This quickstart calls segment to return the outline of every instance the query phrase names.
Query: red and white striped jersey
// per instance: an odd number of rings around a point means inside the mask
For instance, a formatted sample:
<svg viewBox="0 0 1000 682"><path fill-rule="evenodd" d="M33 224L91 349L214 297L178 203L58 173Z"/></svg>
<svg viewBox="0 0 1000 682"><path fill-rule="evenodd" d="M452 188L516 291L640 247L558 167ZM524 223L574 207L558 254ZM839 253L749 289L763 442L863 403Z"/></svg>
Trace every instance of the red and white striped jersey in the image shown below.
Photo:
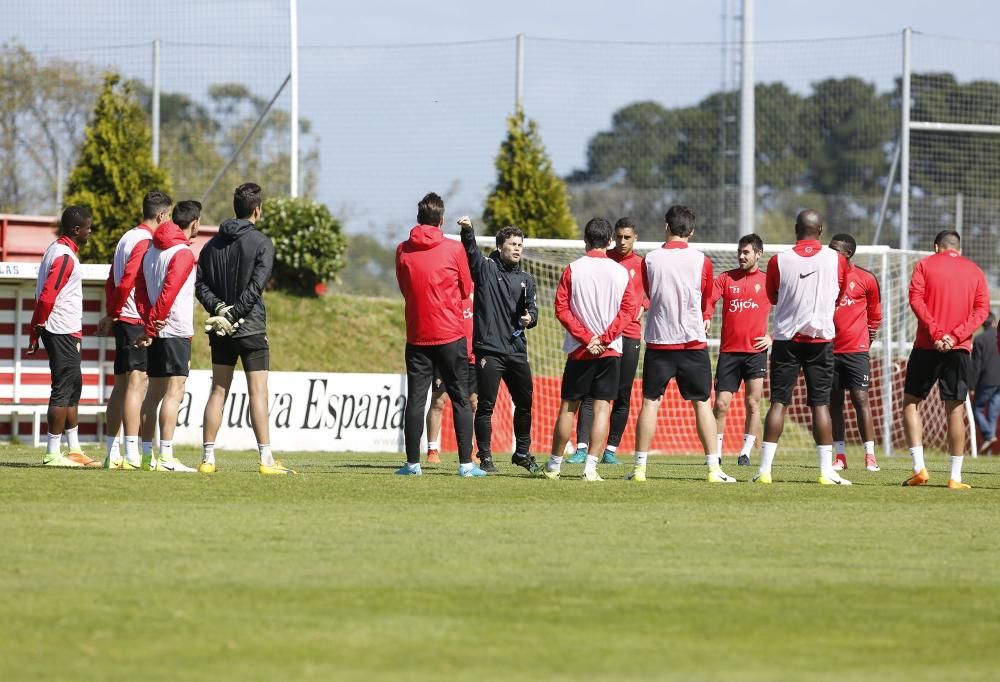
<svg viewBox="0 0 1000 682"><path fill-rule="evenodd" d="M622 349L621 333L638 311L627 270L609 258L604 250L595 249L569 264L560 278L555 297L555 314L566 330L564 339L563 350L572 359L583 360L609 356L620 356ZM608 349L600 356L590 355L586 348L593 336L598 336L601 343Z"/></svg>
<svg viewBox="0 0 1000 682"><path fill-rule="evenodd" d="M37 341L37 327L43 327L52 334L65 334L82 337L83 296L82 291L82 279L77 245L69 236L62 236L47 247L40 264L36 286L35 304L30 326L30 342L33 346Z"/></svg>
<svg viewBox="0 0 1000 682"><path fill-rule="evenodd" d="M818 240L799 240L794 247L772 257L767 267L766 282L768 297L775 306L773 339L778 340L791 340L799 342L829 342L835 338L834 314L846 283L848 261L838 252L822 246Z"/></svg>
<svg viewBox="0 0 1000 682"><path fill-rule="evenodd" d="M136 288L138 307L144 321L146 334L152 337L171 338L191 338L194 332L193 320L194 287L196 274L194 253L186 236L174 222L166 222L158 228L144 257ZM157 333L153 322L165 320L165 327Z"/></svg>
<svg viewBox="0 0 1000 682"><path fill-rule="evenodd" d="M649 301L649 310L646 321L645 340L648 348L659 350L699 349L707 347L707 338L703 323L705 307L710 300L713 280L713 268L711 260L702 252L689 246L687 242L676 240L668 242L647 254L643 262L642 270L643 282Z"/></svg>
<svg viewBox="0 0 1000 682"><path fill-rule="evenodd" d="M125 233L117 244L112 264L105 287L107 316L132 324L142 323L135 300L135 282L142 265L142 260L154 234L154 229L144 224L140 224Z"/></svg>

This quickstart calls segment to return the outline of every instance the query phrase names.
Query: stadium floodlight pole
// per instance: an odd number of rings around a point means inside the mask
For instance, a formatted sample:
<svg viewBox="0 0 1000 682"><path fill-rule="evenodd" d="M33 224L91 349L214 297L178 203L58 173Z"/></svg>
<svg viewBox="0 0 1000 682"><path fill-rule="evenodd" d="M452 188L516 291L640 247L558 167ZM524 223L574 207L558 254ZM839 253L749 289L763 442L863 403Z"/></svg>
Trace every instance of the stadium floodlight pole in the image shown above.
<svg viewBox="0 0 1000 682"><path fill-rule="evenodd" d="M160 156L160 128L161 124L160 101L161 92L160 71L160 49L161 45L159 39L155 39L152 46L153 50L153 63L151 105L152 152L152 161L155 166L159 166Z"/></svg>
<svg viewBox="0 0 1000 682"><path fill-rule="evenodd" d="M755 227L754 223L755 213L755 114L753 46L753 0L743 0L742 15L741 92L740 163L740 223L737 227L737 238L743 232L753 232Z"/></svg>
<svg viewBox="0 0 1000 682"><path fill-rule="evenodd" d="M225 174L241 153L260 126L264 119L268 114L276 101L290 81L291 73L284 80L281 85L263 110L254 124L244 137L234 152L223 167L219 171L203 194L200 200L203 204L207 202L208 197Z"/></svg>
<svg viewBox="0 0 1000 682"><path fill-rule="evenodd" d="M524 57L525 35L519 32L516 37L515 83L515 112L519 111L523 108L524 94Z"/></svg>
<svg viewBox="0 0 1000 682"><path fill-rule="evenodd" d="M901 189L900 206L900 238L899 249L904 250L910 250L909 233L910 167L911 72L911 28L907 27L903 31L903 55L901 91L901 143L900 174Z"/></svg>
<svg viewBox="0 0 1000 682"><path fill-rule="evenodd" d="M290 176L289 195L294 198L299 195L299 80L298 57L297 4L297 0L289 0L290 38L290 110Z"/></svg>

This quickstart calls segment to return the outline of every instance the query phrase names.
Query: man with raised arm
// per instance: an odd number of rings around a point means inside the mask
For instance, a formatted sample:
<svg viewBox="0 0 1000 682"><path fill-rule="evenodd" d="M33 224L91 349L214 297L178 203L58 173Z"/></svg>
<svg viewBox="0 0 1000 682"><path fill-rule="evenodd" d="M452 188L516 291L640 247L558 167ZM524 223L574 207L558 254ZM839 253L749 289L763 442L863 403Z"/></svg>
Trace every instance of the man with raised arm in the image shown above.
<svg viewBox="0 0 1000 682"><path fill-rule="evenodd" d="M835 457L833 468L838 471L847 469L844 406L844 390L848 391L853 404L864 449L866 470L874 472L879 471L874 448L875 431L869 398L870 368L869 349L881 324L882 314L879 283L871 272L850 262L857 248L856 241L850 234L842 233L832 236L829 246L847 259L849 266L846 286L838 304L834 319L836 334L834 344L834 378L831 397L831 415Z"/></svg>
<svg viewBox="0 0 1000 682"><path fill-rule="evenodd" d="M739 267L722 273L714 281L711 295L705 309L706 335L709 331L716 303L722 301L722 314L720 351L716 369L714 414L717 426L717 457L721 466L723 442L727 413L733 397L743 383L745 387L745 416L743 442L737 461L738 466L749 466L751 452L761 432L760 407L771 339L767 332L768 318L772 303L767 298L765 273L757 267L765 249L762 240L757 234L748 234L740 238L737 249Z"/></svg>
<svg viewBox="0 0 1000 682"><path fill-rule="evenodd" d="M563 348L567 358L562 378L560 410L554 425L551 454L544 472L546 478L559 479L564 450L573 435L576 414L583 399L589 396L593 401L594 414L583 478L587 481L603 481L597 471L597 464L608 434L611 401L617 396L622 349L621 333L634 318L638 308L627 271L609 258L606 252L611 240L612 230L607 220L595 217L587 223L584 230L586 253L566 267L557 286L554 305L556 317L565 329Z"/></svg>
<svg viewBox="0 0 1000 682"><path fill-rule="evenodd" d="M510 461L533 474L539 469L534 458L530 453L533 382L528 358L526 331L537 324L536 284L533 276L520 268L524 234L515 226L505 226L496 235L496 250L485 258L476 243L475 234L470 217L464 216L458 221L475 289L473 308L473 345L478 391L478 401L474 422L481 469L495 472L491 446L493 413L501 379L505 383L514 404L513 425L516 445Z"/></svg>
<svg viewBox="0 0 1000 682"><path fill-rule="evenodd" d="M937 234L934 244L935 253L918 262L912 274L909 289L909 303L918 321L916 337L907 363L903 405L904 432L912 459L913 475L903 482L904 486L923 486L931 479L924 463L922 418L918 406L937 382L945 406L951 467L947 488L962 490L971 487L961 480L966 433L964 402L967 397L971 363L972 334L984 322L989 312L989 289L983 272L975 263L961 255L961 240L957 231L945 230Z"/></svg>
<svg viewBox="0 0 1000 682"><path fill-rule="evenodd" d="M794 247L772 257L767 267L766 284L769 299L775 307L770 362L771 404L766 417L759 472L752 480L756 483L768 484L772 482L772 466L785 418L800 371L804 373L808 404L812 411L814 440L816 444L820 474L818 480L822 485L851 485L833 469L832 432L829 407L833 378L833 341L835 334L834 314L846 286L848 261L835 250L823 248L819 240L824 229L819 212L808 208L798 214L794 228L797 242Z"/></svg>

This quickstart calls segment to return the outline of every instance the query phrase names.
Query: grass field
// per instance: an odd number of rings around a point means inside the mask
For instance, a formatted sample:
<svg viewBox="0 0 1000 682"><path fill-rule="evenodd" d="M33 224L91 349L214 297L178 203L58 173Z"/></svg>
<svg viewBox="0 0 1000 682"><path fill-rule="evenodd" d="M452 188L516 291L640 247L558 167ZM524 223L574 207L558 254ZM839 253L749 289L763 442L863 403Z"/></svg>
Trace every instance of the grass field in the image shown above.
<svg viewBox="0 0 1000 682"><path fill-rule="evenodd" d="M906 460L883 458L881 474L850 470L854 487L830 489L816 485L813 458L779 457L774 486L706 485L700 458L656 459L646 485L614 480L592 485L576 479L581 467L566 466L562 482L528 478L508 465L486 480L459 479L453 462L416 478L392 477L398 456L289 454L285 458L302 476L262 479L251 453L222 453L216 476L42 469L38 452L19 446L0 447L0 516L2 523L0 613L0 680L655 680L995 680L1000 672L1000 460L966 460L968 492L945 490L946 461L939 457L930 461L933 487L902 489ZM606 478L621 479L621 467L601 467ZM726 469L745 480L752 472L730 464Z"/></svg>

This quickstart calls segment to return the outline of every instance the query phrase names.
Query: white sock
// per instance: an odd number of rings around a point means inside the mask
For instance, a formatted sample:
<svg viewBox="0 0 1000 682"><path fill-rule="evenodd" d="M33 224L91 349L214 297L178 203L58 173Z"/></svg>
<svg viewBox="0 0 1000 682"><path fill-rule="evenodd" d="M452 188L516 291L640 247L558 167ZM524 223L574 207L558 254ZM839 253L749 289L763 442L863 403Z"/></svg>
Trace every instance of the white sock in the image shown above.
<svg viewBox="0 0 1000 682"><path fill-rule="evenodd" d="M142 451L143 457L152 457L153 451L153 446L152 441L142 441Z"/></svg>
<svg viewBox="0 0 1000 682"><path fill-rule="evenodd" d="M721 460L722 455L723 451L723 446L724 434L717 434L717 439L716 456Z"/></svg>
<svg viewBox="0 0 1000 682"><path fill-rule="evenodd" d="M57 434L47 433L47 446L46 455L57 455L60 453L60 449L62 434Z"/></svg>
<svg viewBox="0 0 1000 682"><path fill-rule="evenodd" d="M874 456L875 452L875 446L874 441L865 441L863 444L864 450L866 455Z"/></svg>
<svg viewBox="0 0 1000 682"><path fill-rule="evenodd" d="M159 451L160 459L169 461L169 460L173 459L172 445L172 441L168 440L163 440L161 439L159 443Z"/></svg>
<svg viewBox="0 0 1000 682"><path fill-rule="evenodd" d="M913 471L916 473L925 468L923 446L915 446L909 448L910 454L912 459Z"/></svg>
<svg viewBox="0 0 1000 682"><path fill-rule="evenodd" d="M78 451L81 449L79 439L78 426L73 426L75 427L65 429L65 433L70 451Z"/></svg>
<svg viewBox="0 0 1000 682"><path fill-rule="evenodd" d="M842 440L838 440L833 442L833 446L835 454L840 455L846 454L846 442Z"/></svg>
<svg viewBox="0 0 1000 682"><path fill-rule="evenodd" d="M406 465L407 469L411 471L421 471L421 466L420 462L412 463L407 462ZM460 471L462 470L462 466L460 463ZM471 469L471 462L470 467Z"/></svg>
<svg viewBox="0 0 1000 682"><path fill-rule="evenodd" d="M644 451L637 451L635 454L635 466L643 469L646 465L648 456L648 452Z"/></svg>
<svg viewBox="0 0 1000 682"><path fill-rule="evenodd" d="M125 458L129 463L137 465L140 461L139 448L139 440L138 436L125 436Z"/></svg>
<svg viewBox="0 0 1000 682"><path fill-rule="evenodd" d="M269 442L268 444L259 444L258 449L259 449L260 463L266 466L274 466L274 461Z"/></svg>
<svg viewBox="0 0 1000 682"><path fill-rule="evenodd" d="M614 453L616 452L618 446L610 445L611 444L607 445L605 449L607 452Z"/></svg>
<svg viewBox="0 0 1000 682"><path fill-rule="evenodd" d="M764 474L770 474L777 447L777 443L762 442L762 452L759 473Z"/></svg>
<svg viewBox="0 0 1000 682"><path fill-rule="evenodd" d="M598 460L599 458L595 456L588 454L585 465L584 473L592 473L596 472Z"/></svg>
<svg viewBox="0 0 1000 682"><path fill-rule="evenodd" d="M546 467L548 471L553 472L560 472L561 466L563 460L563 456L555 456L553 455L549 457Z"/></svg>
<svg viewBox="0 0 1000 682"><path fill-rule="evenodd" d="M741 450L740 455L745 455L749 456L751 453L756 440L755 436L751 434L744 434L743 443Z"/></svg>
<svg viewBox="0 0 1000 682"><path fill-rule="evenodd" d="M113 459L121 459L120 441L117 435L106 437L107 456Z"/></svg>
<svg viewBox="0 0 1000 682"><path fill-rule="evenodd" d="M203 445L203 455L202 462L210 464L215 464L214 449L214 442L204 442Z"/></svg>
<svg viewBox="0 0 1000 682"><path fill-rule="evenodd" d="M833 445L817 445L816 447L819 463L820 472L825 475L833 472Z"/></svg>
<svg viewBox="0 0 1000 682"><path fill-rule="evenodd" d="M459 469L461 473L467 473L472 471L474 465L471 461L467 463L459 463ZM416 465L419 466L419 463Z"/></svg>
<svg viewBox="0 0 1000 682"><path fill-rule="evenodd" d="M962 478L961 473L964 456L950 456L951 470L950 479L956 482L962 482Z"/></svg>
<svg viewBox="0 0 1000 682"><path fill-rule="evenodd" d="M578 442L577 445L577 450L588 451L589 449L589 443L583 442Z"/></svg>
<svg viewBox="0 0 1000 682"><path fill-rule="evenodd" d="M711 453L705 455L706 463L709 468L716 468L721 466L721 454Z"/></svg>
<svg viewBox="0 0 1000 682"><path fill-rule="evenodd" d="M435 451L440 450L440 445L439 441L428 441L427 447L429 451L433 450Z"/></svg>

